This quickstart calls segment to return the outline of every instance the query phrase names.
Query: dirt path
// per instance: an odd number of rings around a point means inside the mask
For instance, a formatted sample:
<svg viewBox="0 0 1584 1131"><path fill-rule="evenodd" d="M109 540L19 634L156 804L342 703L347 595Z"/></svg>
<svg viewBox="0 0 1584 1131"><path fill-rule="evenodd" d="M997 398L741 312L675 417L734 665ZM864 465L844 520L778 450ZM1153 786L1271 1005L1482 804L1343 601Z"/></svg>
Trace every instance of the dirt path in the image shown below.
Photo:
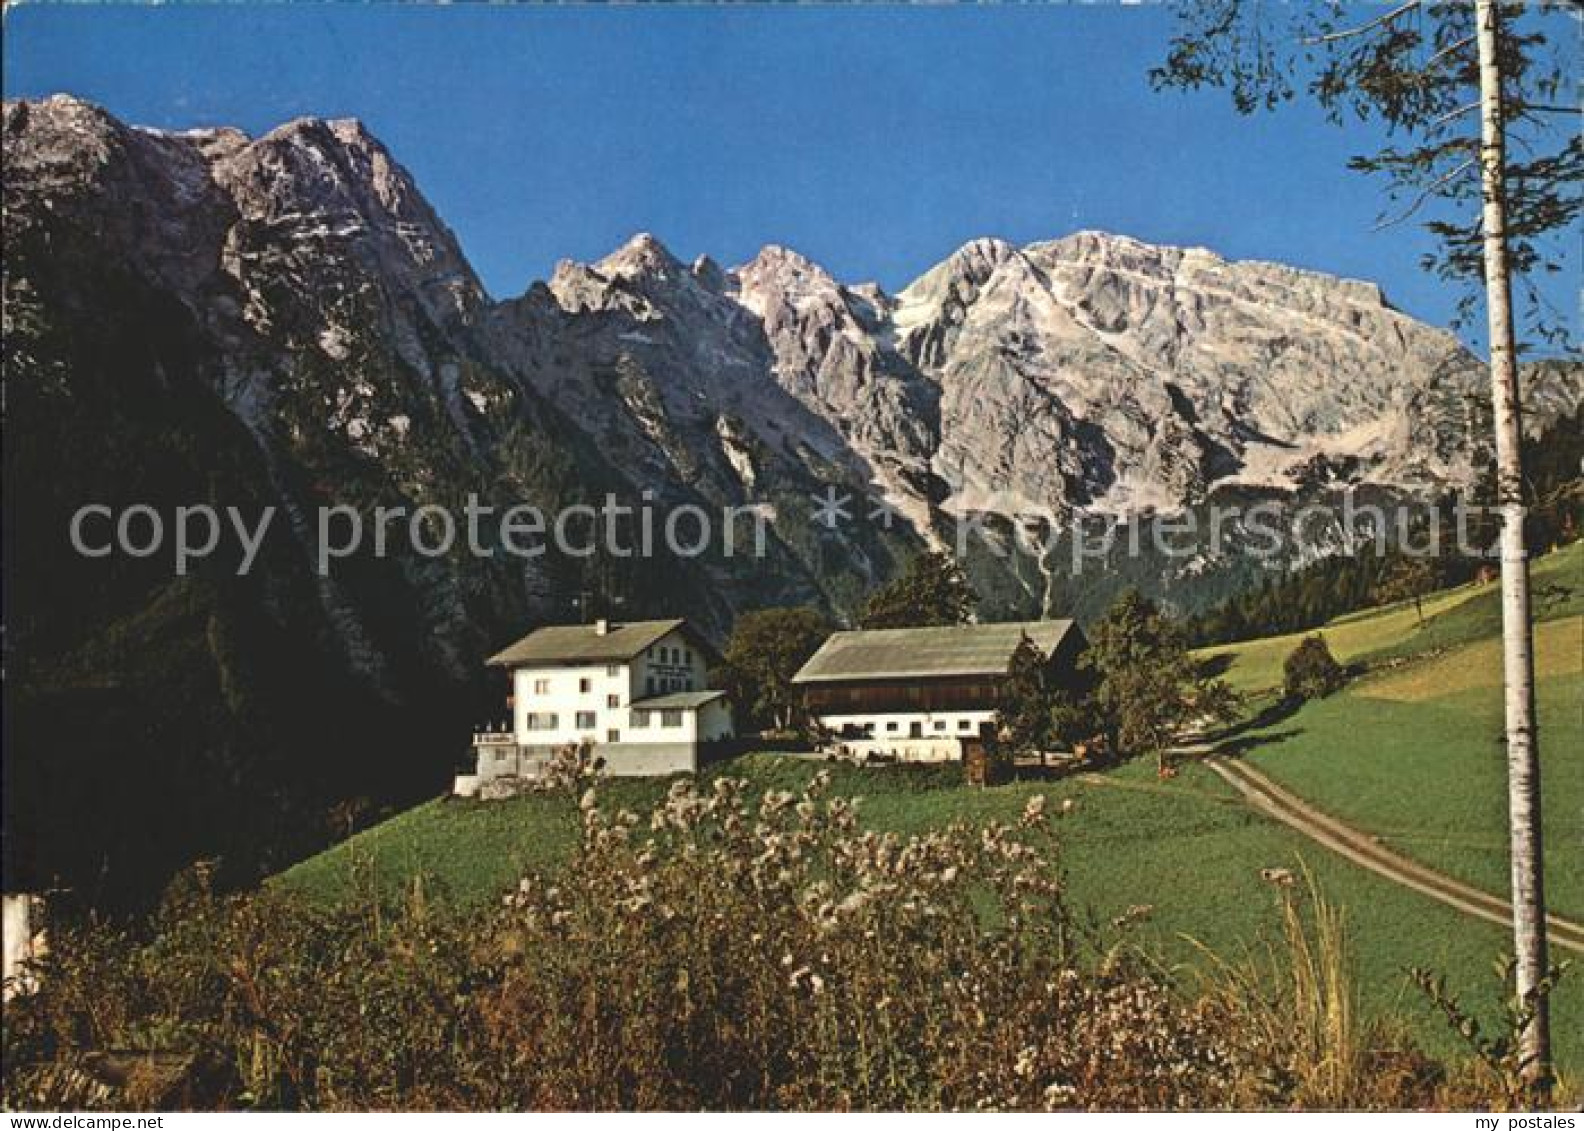
<svg viewBox="0 0 1584 1131"><path fill-rule="evenodd" d="M1511 926L1511 907L1505 900L1445 875L1387 849L1373 837L1324 814L1244 762L1211 755L1203 758L1203 764L1236 788L1254 808L1296 830L1359 865L1468 914L1504 926ZM1558 948L1584 954L1584 926L1553 914L1547 917L1549 941ZM1205 754L1204 748L1187 748L1182 753Z"/></svg>

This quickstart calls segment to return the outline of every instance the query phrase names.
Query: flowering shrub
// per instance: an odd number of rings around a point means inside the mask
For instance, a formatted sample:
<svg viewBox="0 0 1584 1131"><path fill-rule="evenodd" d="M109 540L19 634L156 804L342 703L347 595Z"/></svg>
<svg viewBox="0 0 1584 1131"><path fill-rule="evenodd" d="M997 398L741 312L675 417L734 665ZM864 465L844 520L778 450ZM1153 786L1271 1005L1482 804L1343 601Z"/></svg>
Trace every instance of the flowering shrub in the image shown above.
<svg viewBox="0 0 1584 1131"><path fill-rule="evenodd" d="M960 825L908 838L863 829L855 801L830 795L822 772L805 791L752 794L741 780L678 781L651 814L602 808L598 783L565 774L582 822L578 853L557 873L529 876L492 911L468 919L434 911L419 884L396 913L371 898L328 909L301 904L273 891L217 899L199 874L176 887L144 940L94 924L57 933L36 994L8 1005L4 1087L7 1106L577 1109L936 1109L1189 1108L1289 1104L1300 1098L1294 1054L1225 987L1189 998L1068 912L1045 799L1035 796L1014 824ZM106 1091L100 1057L109 1049L181 1054L155 1084ZM1378 1091L1366 1073L1353 1073L1350 1094L1327 1093L1328 1103L1426 1103L1429 1092ZM1392 1081L1430 1079L1398 1070Z"/></svg>
<svg viewBox="0 0 1584 1131"><path fill-rule="evenodd" d="M720 778L705 792L681 780L646 822L631 812L603 813L592 791L583 798L583 847L570 876L524 882L500 924L504 944L517 956L488 1015L521 1072L536 1075L534 1107L1020 1108L1090 1104L1171 1107L1225 1085L1229 1069L1218 1041L1158 985L1114 962L1080 974L1080 946L1054 865L1043 798L1031 801L1018 826L955 827L909 839L862 830L852 801L826 797L823 773L801 797L775 790L751 802L741 782Z"/></svg>

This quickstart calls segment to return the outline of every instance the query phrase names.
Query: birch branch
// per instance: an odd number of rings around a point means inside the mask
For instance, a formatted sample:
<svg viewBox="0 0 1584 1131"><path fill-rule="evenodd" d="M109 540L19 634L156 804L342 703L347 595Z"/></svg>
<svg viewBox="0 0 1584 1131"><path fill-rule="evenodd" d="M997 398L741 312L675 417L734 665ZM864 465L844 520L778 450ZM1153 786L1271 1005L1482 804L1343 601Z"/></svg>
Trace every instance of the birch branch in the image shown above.
<svg viewBox="0 0 1584 1131"><path fill-rule="evenodd" d="M1427 60L1424 66L1427 70L1435 66L1445 58L1466 47L1475 44L1475 37L1471 35L1462 38L1450 44L1438 51Z"/></svg>
<svg viewBox="0 0 1584 1131"><path fill-rule="evenodd" d="M1466 172L1474 168L1478 163L1477 158L1467 158L1421 191L1407 209L1395 217L1378 222L1372 230L1377 231L1399 224L1413 216L1436 192Z"/></svg>
<svg viewBox="0 0 1584 1131"><path fill-rule="evenodd" d="M1363 35L1379 27L1390 23L1416 8L1420 6L1421 0L1407 0L1409 1L1377 18L1355 28L1304 39L1302 42L1307 46L1315 46Z"/></svg>
<svg viewBox="0 0 1584 1131"><path fill-rule="evenodd" d="M1429 122L1426 128L1430 130L1437 129L1455 119L1480 108L1480 102L1474 101L1442 114Z"/></svg>

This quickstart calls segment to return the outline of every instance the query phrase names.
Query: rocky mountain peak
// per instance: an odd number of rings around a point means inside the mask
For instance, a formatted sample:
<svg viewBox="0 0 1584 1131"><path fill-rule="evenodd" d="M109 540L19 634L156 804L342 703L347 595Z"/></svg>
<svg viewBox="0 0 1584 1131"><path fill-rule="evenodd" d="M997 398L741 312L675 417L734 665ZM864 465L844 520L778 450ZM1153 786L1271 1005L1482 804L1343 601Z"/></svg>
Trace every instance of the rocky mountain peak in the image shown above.
<svg viewBox="0 0 1584 1131"><path fill-rule="evenodd" d="M705 289L718 294L724 292L731 284L732 280L728 275L712 257L706 254L701 254L695 259L690 268L691 274Z"/></svg>
<svg viewBox="0 0 1584 1131"><path fill-rule="evenodd" d="M787 246L776 244L767 244L751 260L735 270L737 275L772 276L814 276L834 282L830 275L820 266L799 252Z"/></svg>
<svg viewBox="0 0 1584 1131"><path fill-rule="evenodd" d="M665 282L674 280L679 275L686 274L686 270L680 262L658 238L647 232L638 232L620 247L599 261L594 267L605 277L631 279L642 276Z"/></svg>
<svg viewBox="0 0 1584 1131"><path fill-rule="evenodd" d="M902 306L912 306L925 304L955 290L981 286L1004 263L1018 255L1018 249L1006 241L991 237L983 237L964 244L901 291L897 297Z"/></svg>
<svg viewBox="0 0 1584 1131"><path fill-rule="evenodd" d="M6 100L3 110L3 128L8 165L29 171L30 188L47 189L60 179L82 179L107 166L127 134L125 127L101 108L72 96L59 94L40 100Z"/></svg>
<svg viewBox="0 0 1584 1131"><path fill-rule="evenodd" d="M343 210L359 214L365 220L374 218L369 212L382 213L395 221L429 222L433 218L410 176L355 119L332 120L301 118L277 127L237 152L217 167L217 177L235 188L251 215L263 219L329 210Z"/></svg>
<svg viewBox="0 0 1584 1131"><path fill-rule="evenodd" d="M723 305L718 293L729 287L730 280L709 257L702 257L691 267L683 264L656 236L642 231L592 265L568 259L558 262L548 286L561 308L569 312L622 311L645 322L710 304Z"/></svg>
<svg viewBox="0 0 1584 1131"><path fill-rule="evenodd" d="M39 99L9 99L4 102L4 115L7 132L18 131L29 125L38 130L73 131L81 138L97 133L112 133L124 129L121 123L98 105L69 94L58 93Z"/></svg>
<svg viewBox="0 0 1584 1131"><path fill-rule="evenodd" d="M779 320L809 311L812 307L822 306L834 312L835 307L842 305L841 286L826 270L796 251L779 245L767 245L750 261L733 271L740 284L739 301L762 317Z"/></svg>
<svg viewBox="0 0 1584 1131"><path fill-rule="evenodd" d="M1088 230L1032 245L1023 250L1033 260L1048 270L1076 267L1126 273L1166 285L1220 287L1248 300L1279 303L1303 303L1305 296L1323 295L1328 302L1339 300L1395 313L1377 284L1370 281L1344 278L1282 264L1256 260L1229 260L1211 249L1152 244L1124 235Z"/></svg>
<svg viewBox="0 0 1584 1131"><path fill-rule="evenodd" d="M319 293L326 317L337 298L356 304L373 281L392 295L411 296L427 318L440 323L478 320L487 301L482 287L453 234L426 201L410 174L357 119L296 119L212 161L211 177L230 197L242 221L226 248L226 262L232 274L246 275L245 259L253 255L275 260L310 293ZM401 351L416 367L424 368L423 353L405 314L399 316ZM341 338L344 328L326 331Z"/></svg>
<svg viewBox="0 0 1584 1131"><path fill-rule="evenodd" d="M345 144L374 146L383 149L383 145L377 139L366 127L362 119L354 117L323 119L324 123L335 136Z"/></svg>
<svg viewBox="0 0 1584 1131"><path fill-rule="evenodd" d="M1081 229L1052 240L1042 241L1030 245L1029 251L1040 250L1069 259L1096 259L1120 261L1130 257L1156 258L1162 255L1175 259L1185 254L1197 254L1220 260L1219 256L1205 248L1184 248L1149 243L1129 235L1096 229Z"/></svg>
<svg viewBox="0 0 1584 1131"><path fill-rule="evenodd" d="M341 143L349 143L357 139L359 134L372 141L357 118L332 119L313 116L300 116L277 125L261 136L260 141L275 142L290 142L295 139L312 138L326 134L336 137Z"/></svg>
<svg viewBox="0 0 1584 1131"><path fill-rule="evenodd" d="M915 363L926 367L939 365L944 359L958 326L984 286L1002 265L1018 258L1018 250L1002 239L982 238L968 242L897 294L892 316L900 350Z"/></svg>

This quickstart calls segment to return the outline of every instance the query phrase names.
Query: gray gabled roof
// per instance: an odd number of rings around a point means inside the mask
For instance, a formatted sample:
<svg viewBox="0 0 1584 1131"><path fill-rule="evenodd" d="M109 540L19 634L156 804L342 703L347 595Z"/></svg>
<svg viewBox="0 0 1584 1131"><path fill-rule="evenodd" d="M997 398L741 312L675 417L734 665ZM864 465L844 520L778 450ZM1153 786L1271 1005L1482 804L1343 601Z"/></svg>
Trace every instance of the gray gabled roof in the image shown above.
<svg viewBox="0 0 1584 1131"><path fill-rule="evenodd" d="M635 701L630 704L632 710L696 709L726 695L725 690L710 690L675 692Z"/></svg>
<svg viewBox="0 0 1584 1131"><path fill-rule="evenodd" d="M1006 674L1019 641L1027 636L1047 657L1075 627L1070 619L935 627L835 632L794 676L794 684L861 680L993 675Z"/></svg>
<svg viewBox="0 0 1584 1131"><path fill-rule="evenodd" d="M697 640L682 618L627 622L608 621L607 631L601 635L594 624L542 626L487 660L490 666L519 667L546 664L608 663L631 660L670 633L679 629L687 630L691 639Z"/></svg>

